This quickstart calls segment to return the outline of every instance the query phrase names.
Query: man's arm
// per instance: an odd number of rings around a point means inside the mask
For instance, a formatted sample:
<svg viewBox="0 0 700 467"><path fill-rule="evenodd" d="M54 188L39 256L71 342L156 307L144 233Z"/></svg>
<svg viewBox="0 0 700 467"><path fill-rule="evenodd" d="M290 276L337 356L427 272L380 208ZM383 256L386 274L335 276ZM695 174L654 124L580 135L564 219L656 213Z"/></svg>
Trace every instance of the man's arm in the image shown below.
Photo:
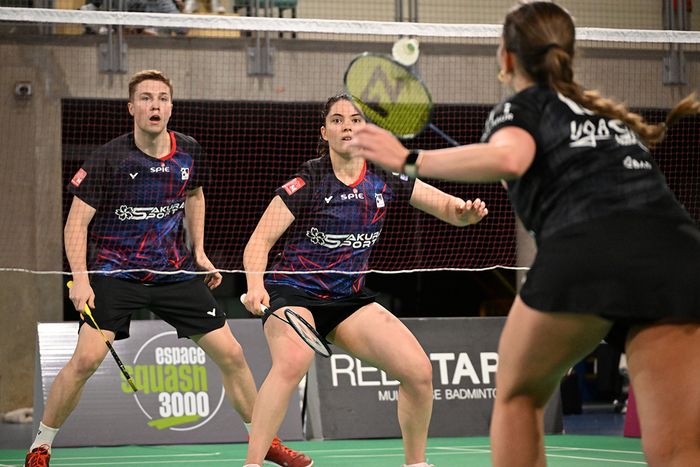
<svg viewBox="0 0 700 467"><path fill-rule="evenodd" d="M204 249L205 200L203 189L199 187L188 193L185 203L185 223L189 237L190 242L190 246L197 268L210 272L205 277L205 283L212 289L218 287L222 281L222 275L216 269L206 255Z"/></svg>
<svg viewBox="0 0 700 467"><path fill-rule="evenodd" d="M66 254L71 269L74 286L70 289L69 296L74 305L75 309L82 312L86 303L92 308L94 307L94 293L90 285L87 270L87 244L88 226L95 214L96 210L76 196L74 196L64 229L64 243Z"/></svg>

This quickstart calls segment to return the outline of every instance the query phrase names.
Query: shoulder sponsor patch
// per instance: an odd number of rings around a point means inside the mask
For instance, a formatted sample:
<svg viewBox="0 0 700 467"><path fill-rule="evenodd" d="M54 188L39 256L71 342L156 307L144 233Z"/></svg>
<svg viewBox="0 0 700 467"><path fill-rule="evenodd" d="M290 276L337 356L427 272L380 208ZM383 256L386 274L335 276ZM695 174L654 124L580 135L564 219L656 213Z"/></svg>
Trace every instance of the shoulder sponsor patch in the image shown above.
<svg viewBox="0 0 700 467"><path fill-rule="evenodd" d="M82 182L85 178L87 174L87 172L82 168L80 168L71 180L71 184L75 186L75 187L79 187Z"/></svg>
<svg viewBox="0 0 700 467"><path fill-rule="evenodd" d="M293 194L304 186L306 185L303 179L299 177L296 177L283 185L284 190L286 191L289 196Z"/></svg>

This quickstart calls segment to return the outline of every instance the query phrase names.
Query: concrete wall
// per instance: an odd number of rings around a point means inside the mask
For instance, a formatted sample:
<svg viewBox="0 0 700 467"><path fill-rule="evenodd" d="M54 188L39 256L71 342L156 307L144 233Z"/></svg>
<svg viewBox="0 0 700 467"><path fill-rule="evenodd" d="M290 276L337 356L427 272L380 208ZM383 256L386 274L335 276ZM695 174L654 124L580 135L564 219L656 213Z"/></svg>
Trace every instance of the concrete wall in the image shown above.
<svg viewBox="0 0 700 467"><path fill-rule="evenodd" d="M128 74L110 75L98 72L98 36L18 36L0 34L0 176L6 199L0 208L0 236L4 245L0 252L0 268L18 268L40 272L62 270L61 179L61 132L60 107L62 98L125 98L129 76L140 69L155 68L166 71L175 82L175 99L222 100L320 101L342 89L342 72L351 58L363 51L389 52L391 44L389 38L366 43L357 37L350 41L328 36L324 40L296 39L271 40L274 47L274 77L248 77L247 52L254 42L250 39L213 39L128 36ZM60 274L33 274L9 271L0 272L0 396L0 412L31 405L36 321L61 321L63 293ZM700 61L697 46L687 54L690 82L688 86L670 87L661 84L661 48L627 47L604 48L599 44L588 44L578 62L579 79L633 106L665 108L700 85ZM495 103L507 94L496 80L495 44L494 40L464 41L449 40L423 42L420 70L436 101L442 103ZM24 99L14 96L14 89L17 82L30 82L33 88L33 96ZM85 115L85 124L99 124L99 115Z"/></svg>

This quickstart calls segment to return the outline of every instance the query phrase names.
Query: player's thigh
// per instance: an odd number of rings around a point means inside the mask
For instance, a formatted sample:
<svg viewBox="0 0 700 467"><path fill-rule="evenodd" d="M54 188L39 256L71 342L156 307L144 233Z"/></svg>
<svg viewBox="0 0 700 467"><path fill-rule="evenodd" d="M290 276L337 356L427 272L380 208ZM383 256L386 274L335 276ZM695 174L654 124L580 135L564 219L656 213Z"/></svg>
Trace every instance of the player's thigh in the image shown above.
<svg viewBox="0 0 700 467"><path fill-rule="evenodd" d="M291 375L304 374L310 366L314 356L314 351L309 347L289 324L271 315L264 322L264 331L270 351L275 371L288 371ZM315 322L312 314L307 308L295 306L287 307L313 325ZM275 315L284 318L283 307L274 311Z"/></svg>
<svg viewBox="0 0 700 467"><path fill-rule="evenodd" d="M700 322L683 324L657 324L634 330L630 333L626 348L628 366L633 387L643 435L653 443L664 439L663 443L670 448L676 443L693 443L697 447L700 442Z"/></svg>
<svg viewBox="0 0 700 467"><path fill-rule="evenodd" d="M566 313L551 313L538 311L526 305L520 298L516 296L499 341L497 383L499 397L510 397L521 395L535 396L537 403L545 404L551 392L559 383L562 376L568 369L587 355L597 346L610 330L612 323L594 315Z"/></svg>
<svg viewBox="0 0 700 467"><path fill-rule="evenodd" d="M385 371L394 378L401 379L412 377L424 379L432 374L432 367L429 359L417 339L411 332L398 318L376 302L362 307L339 324L330 336L334 343L359 359Z"/></svg>
<svg viewBox="0 0 700 467"><path fill-rule="evenodd" d="M205 334L192 335L191 339L204 350L206 354L220 366L238 366L245 363L245 359L241 345L235 338L226 322L224 325Z"/></svg>

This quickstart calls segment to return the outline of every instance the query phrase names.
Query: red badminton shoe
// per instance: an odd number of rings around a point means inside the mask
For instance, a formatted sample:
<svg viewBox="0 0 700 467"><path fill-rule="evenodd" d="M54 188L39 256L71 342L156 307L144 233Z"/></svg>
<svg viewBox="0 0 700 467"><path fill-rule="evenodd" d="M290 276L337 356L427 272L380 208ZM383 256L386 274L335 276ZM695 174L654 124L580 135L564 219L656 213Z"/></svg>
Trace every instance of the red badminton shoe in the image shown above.
<svg viewBox="0 0 700 467"><path fill-rule="evenodd" d="M295 451L284 445L278 437L275 437L272 442L271 446L265 458L265 461L271 462L281 467L310 467L314 464L311 458L300 452Z"/></svg>
<svg viewBox="0 0 700 467"><path fill-rule="evenodd" d="M42 445L35 448L28 453L27 454L25 460L24 467L49 467L50 453L47 445Z"/></svg>

